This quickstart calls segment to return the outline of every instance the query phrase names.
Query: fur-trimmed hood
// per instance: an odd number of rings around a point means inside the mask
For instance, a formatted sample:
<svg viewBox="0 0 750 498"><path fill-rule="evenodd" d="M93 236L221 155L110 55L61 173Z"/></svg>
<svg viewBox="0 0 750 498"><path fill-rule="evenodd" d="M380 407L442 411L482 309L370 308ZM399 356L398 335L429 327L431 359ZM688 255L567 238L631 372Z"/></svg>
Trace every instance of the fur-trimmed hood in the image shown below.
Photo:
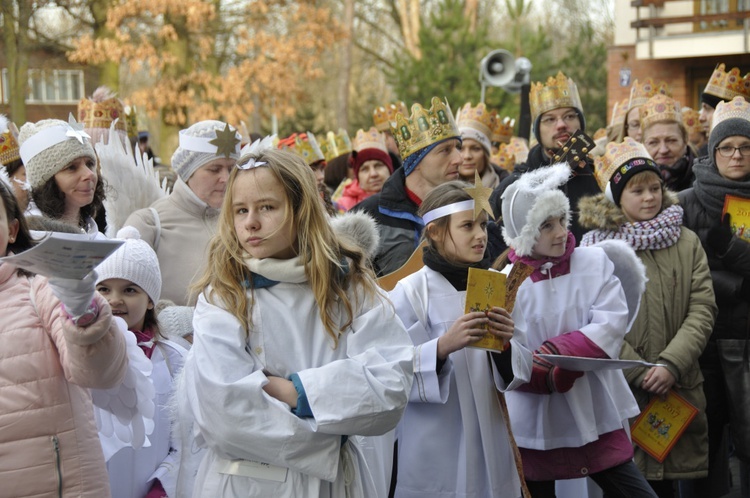
<svg viewBox="0 0 750 498"><path fill-rule="evenodd" d="M604 193L593 196L587 197L581 199L578 204L579 214L578 218L581 226L589 230L595 230L593 229L616 231L624 224L628 222L621 208L606 198ZM662 206L660 212L669 207L678 204L678 199L675 193L663 187L662 192Z"/></svg>
<svg viewBox="0 0 750 498"><path fill-rule="evenodd" d="M368 258L372 258L376 253L379 246L380 238L377 223L371 216L364 212L360 211L350 211L331 218L331 224L335 233L340 236L345 237L362 249Z"/></svg>

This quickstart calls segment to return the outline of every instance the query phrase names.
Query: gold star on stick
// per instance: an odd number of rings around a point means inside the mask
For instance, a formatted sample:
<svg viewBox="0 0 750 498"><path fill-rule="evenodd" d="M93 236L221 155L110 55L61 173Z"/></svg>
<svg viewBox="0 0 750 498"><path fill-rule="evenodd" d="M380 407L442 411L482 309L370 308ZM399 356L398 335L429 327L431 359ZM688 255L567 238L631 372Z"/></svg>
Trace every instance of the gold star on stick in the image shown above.
<svg viewBox="0 0 750 498"><path fill-rule="evenodd" d="M482 211L486 211L490 218L494 219L494 216L492 208L489 202L489 199L493 191L493 189L483 186L481 179L477 171L475 169L475 182L473 187L463 189L474 199L474 217L476 220Z"/></svg>
<svg viewBox="0 0 750 498"><path fill-rule="evenodd" d="M230 128L229 124L226 124L224 130L217 130L215 139L209 141L209 143L217 147L216 155L219 156L224 155L227 159L236 152L236 147L240 140L236 136L236 132Z"/></svg>

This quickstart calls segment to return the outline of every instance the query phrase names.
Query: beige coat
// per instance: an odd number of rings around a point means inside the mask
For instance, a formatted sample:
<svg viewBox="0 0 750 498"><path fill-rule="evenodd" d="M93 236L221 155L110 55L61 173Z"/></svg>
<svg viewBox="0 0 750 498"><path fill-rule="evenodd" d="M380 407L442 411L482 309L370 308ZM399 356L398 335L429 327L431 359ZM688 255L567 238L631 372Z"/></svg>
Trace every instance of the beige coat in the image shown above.
<svg viewBox="0 0 750 498"><path fill-rule="evenodd" d="M149 208L139 210L131 214L125 223L138 229L142 238L155 250L159 261L162 277L162 287L161 298L170 300L179 305L194 305L198 296L190 296L189 286L201 273L207 261L206 251L210 238L215 234L219 211L210 207L196 196L184 181L177 179L172 194L157 201ZM155 219L152 208L158 213L158 223Z"/></svg>
<svg viewBox="0 0 750 498"><path fill-rule="evenodd" d="M103 455L97 432L89 388L109 388L117 385L125 374L128 364L124 340L113 321L109 305L96 293L100 314L98 320L86 329L80 329L63 319L60 304L42 277L29 278L17 275L15 268L7 264L0 265L0 409L0 498L40 497L73 497L98 498L110 496L108 479Z"/></svg>
<svg viewBox="0 0 750 498"><path fill-rule="evenodd" d="M676 391L701 410L661 465L639 448L635 448L635 461L648 480L674 479L690 479L707 476L708 467L708 440L705 410L706 402L702 387L703 379L698 360L710 336L717 310L711 278L705 253L696 234L683 226L677 244L665 249L635 251L645 266L648 279L635 322L627 335L620 355L621 359L634 359L666 364L668 369L676 378ZM582 200L579 205L581 223L590 228L614 230L627 221L619 208L601 195ZM650 394L639 388L649 368L642 367L625 370L625 375L642 410L649 401ZM673 194L667 194L662 208L672 205L676 200Z"/></svg>

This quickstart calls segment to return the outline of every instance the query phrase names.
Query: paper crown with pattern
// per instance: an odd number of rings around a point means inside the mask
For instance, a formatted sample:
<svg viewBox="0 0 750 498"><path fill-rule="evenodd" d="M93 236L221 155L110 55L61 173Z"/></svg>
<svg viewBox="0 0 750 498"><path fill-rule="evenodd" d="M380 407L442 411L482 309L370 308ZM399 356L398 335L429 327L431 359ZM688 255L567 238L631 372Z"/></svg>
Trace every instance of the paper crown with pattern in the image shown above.
<svg viewBox="0 0 750 498"><path fill-rule="evenodd" d="M137 138L139 130L138 127L137 110L135 106L125 106L123 111L124 115L124 120L126 123L127 133L128 137L132 139Z"/></svg>
<svg viewBox="0 0 750 498"><path fill-rule="evenodd" d="M741 96L735 96L732 100L724 102L720 102L717 106L714 112L711 124L712 131L719 123L728 119L739 118L750 121L750 103Z"/></svg>
<svg viewBox="0 0 750 498"><path fill-rule="evenodd" d="M495 111L491 111L487 109L484 103L480 103L474 107L468 101L463 107L459 109L456 118L456 123L459 129L466 128L470 128L481 133L486 136L489 141L497 124L497 115Z"/></svg>
<svg viewBox="0 0 750 498"><path fill-rule="evenodd" d="M114 120L118 120L115 125L115 129L128 133L124 107L122 103L117 97L113 97L99 102L86 98L81 99L78 104L78 122L83 124L84 129L109 129Z"/></svg>
<svg viewBox="0 0 750 498"><path fill-rule="evenodd" d="M362 129L359 129L356 134L353 143L353 150L359 152L366 149L377 149L387 153L386 139L385 135L374 127L372 127L366 131Z"/></svg>
<svg viewBox="0 0 750 498"><path fill-rule="evenodd" d="M642 106L651 98L659 94L671 97L672 93L667 83L663 81L655 84L652 78L645 78L641 84L638 79L634 79L631 89L630 96L627 108L628 111L636 107Z"/></svg>
<svg viewBox="0 0 750 498"><path fill-rule="evenodd" d="M337 157L350 153L352 150L352 144L346 129L340 128L337 133L330 131L326 134L326 139L319 144L326 161L329 161Z"/></svg>
<svg viewBox="0 0 750 498"><path fill-rule="evenodd" d="M375 108L373 111L373 122L375 127L380 131L390 131L392 122L395 122L396 118L396 114L400 113L406 115L408 111L406 104L402 101L397 101L399 102L389 104Z"/></svg>
<svg viewBox="0 0 750 498"><path fill-rule="evenodd" d="M610 127L619 126L623 126L628 109L629 99L623 99L622 101L616 102L613 107L611 120L610 121Z"/></svg>
<svg viewBox="0 0 750 498"><path fill-rule="evenodd" d="M0 162L2 165L6 165L15 160L20 159L20 147L17 139L18 135L18 131L14 124L7 119L4 115L0 115Z"/></svg>
<svg viewBox="0 0 750 498"><path fill-rule="evenodd" d="M496 125L492 132L491 141L494 143L508 144L513 136L514 132L515 120L507 116L502 119L498 117L496 121Z"/></svg>
<svg viewBox="0 0 750 498"><path fill-rule="evenodd" d="M705 127L699 120L699 112L689 107L683 107L681 110L682 121L689 135L690 134L698 133L704 131L705 131Z"/></svg>
<svg viewBox="0 0 750 498"><path fill-rule="evenodd" d="M676 100L663 94L657 94L652 97L641 107L640 112L641 129L645 130L654 123L664 121L681 123L682 119L680 110L681 106Z"/></svg>
<svg viewBox="0 0 750 498"><path fill-rule="evenodd" d="M430 109L426 109L418 103L413 104L411 116L407 117L404 113L397 113L391 131L397 142L401 158L405 159L414 153L430 145L452 137L460 137L459 131L448 103L442 101L437 97L432 97Z"/></svg>
<svg viewBox="0 0 750 498"><path fill-rule="evenodd" d="M566 107L573 107L583 113L583 109L577 87L573 80L567 77L560 70L555 77L549 77L546 83L536 82L531 84L529 99L532 121L536 121L537 117L546 112L556 109Z"/></svg>
<svg viewBox="0 0 750 498"><path fill-rule="evenodd" d="M515 154L509 144L503 143L499 145L497 152L490 157L490 162L507 171L512 172L515 166L516 162Z"/></svg>
<svg viewBox="0 0 750 498"><path fill-rule="evenodd" d="M732 68L729 72L725 72L725 63L720 63L714 70L710 79L704 90L704 92L719 98L725 101L731 101L735 96L740 96L747 100L750 100L750 72L743 77L740 73L740 69L736 67Z"/></svg>
<svg viewBox="0 0 750 498"><path fill-rule="evenodd" d="M309 166L319 161L324 161L325 157L322 152L320 147L313 133L308 131L306 134L294 134L284 139L278 141L278 147L281 149L289 149L303 159Z"/></svg>
<svg viewBox="0 0 750 498"><path fill-rule="evenodd" d="M606 145L605 152L602 156L595 157L594 162L594 171L597 182L603 193L609 181L621 166L632 159L638 158L651 159L651 157L643 144L634 140L630 137L625 137L621 143L611 142Z"/></svg>

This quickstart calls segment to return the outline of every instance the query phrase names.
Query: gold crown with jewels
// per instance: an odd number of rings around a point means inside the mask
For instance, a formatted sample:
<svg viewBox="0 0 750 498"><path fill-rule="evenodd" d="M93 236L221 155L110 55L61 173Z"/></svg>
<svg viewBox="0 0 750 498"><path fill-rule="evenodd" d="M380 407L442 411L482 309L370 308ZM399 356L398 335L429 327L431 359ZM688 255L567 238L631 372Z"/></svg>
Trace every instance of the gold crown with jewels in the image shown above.
<svg viewBox="0 0 750 498"><path fill-rule="evenodd" d="M17 139L18 135L18 130L14 123L10 122L4 115L0 115L0 162L2 165L6 165L15 160L20 159L20 146Z"/></svg>
<svg viewBox="0 0 750 498"><path fill-rule="evenodd" d="M740 96L750 101L750 72L743 77L740 73L740 69L736 67L732 68L729 72L725 72L725 63L720 63L714 70L710 79L704 90L704 92L719 98L725 101L731 101L735 96Z"/></svg>
<svg viewBox="0 0 750 498"><path fill-rule="evenodd" d="M507 171L512 172L516 163L516 159L513 149L507 144L503 143L499 145L497 153L491 155L490 162Z"/></svg>
<svg viewBox="0 0 750 498"><path fill-rule="evenodd" d="M330 131L327 133L326 138L323 142L319 144L326 161L329 161L337 157L350 153L352 150L352 144L346 129L340 128L337 133Z"/></svg>
<svg viewBox="0 0 750 498"><path fill-rule="evenodd" d="M359 152L365 149L378 149L384 152L388 153L385 135L374 127L372 127L366 131L362 129L358 130L353 141L353 149Z"/></svg>
<svg viewBox="0 0 750 498"><path fill-rule="evenodd" d="M491 141L494 143L509 144L514 133L515 120L505 116L502 120L498 117L496 121L496 125L492 132Z"/></svg>
<svg viewBox="0 0 750 498"><path fill-rule="evenodd" d="M647 78L640 84L638 79L634 79L631 89L627 110L644 105L650 98L660 94L669 97L673 96L671 90L666 82L662 81L657 84L655 84L652 78Z"/></svg>
<svg viewBox="0 0 750 498"><path fill-rule="evenodd" d="M81 99L78 104L78 122L83 124L84 129L109 129L114 120L118 119L114 129L128 133L128 131L123 103L117 98L113 97L99 102L86 98Z"/></svg>
<svg viewBox="0 0 750 498"><path fill-rule="evenodd" d="M544 113L558 108L569 107L575 108L583 113L583 108L575 82L571 79L567 77L560 70L555 77L549 77L546 83L536 82L531 84L529 98L532 121L536 121L537 117Z"/></svg>
<svg viewBox="0 0 750 498"><path fill-rule="evenodd" d="M641 107L640 112L641 129L645 130L654 123L664 121L681 123L682 121L680 104L672 98L663 94L657 94L652 97Z"/></svg>
<svg viewBox="0 0 750 498"><path fill-rule="evenodd" d="M681 110L682 121L689 135L690 134L697 133L705 130L704 126L700 123L699 118L699 111L693 109L689 107L683 107Z"/></svg>
<svg viewBox="0 0 750 498"><path fill-rule="evenodd" d="M402 101L397 101L399 102L389 104L375 108L373 111L373 122L375 127L380 131L390 131L391 123L396 120L396 115L399 113L406 115L408 111L406 104Z"/></svg>
<svg viewBox="0 0 750 498"><path fill-rule="evenodd" d="M466 103L458 112L456 116L456 122L459 129L466 127L478 131L490 139L497 124L497 115L495 111L489 111L486 107L484 103L480 103L476 106L472 107L471 103Z"/></svg>
<svg viewBox="0 0 750 498"><path fill-rule="evenodd" d="M728 119L737 118L744 119L750 121L750 103L741 96L736 96L731 101L721 102L718 104L712 118L711 129L715 128L717 124Z"/></svg>
<svg viewBox="0 0 750 498"><path fill-rule="evenodd" d="M418 103L413 104L411 116L407 117L404 113L397 113L391 131L397 142L401 158L405 159L414 153L430 145L449 138L461 136L448 103L442 101L437 97L432 97L430 109L426 109Z"/></svg>
<svg viewBox="0 0 750 498"><path fill-rule="evenodd" d="M600 189L604 192L608 183L619 167L629 161L636 158L651 159L651 157L643 144L634 140L630 137L625 137L621 143L611 142L606 145L605 152L602 156L599 156L594 159L594 173Z"/></svg>

